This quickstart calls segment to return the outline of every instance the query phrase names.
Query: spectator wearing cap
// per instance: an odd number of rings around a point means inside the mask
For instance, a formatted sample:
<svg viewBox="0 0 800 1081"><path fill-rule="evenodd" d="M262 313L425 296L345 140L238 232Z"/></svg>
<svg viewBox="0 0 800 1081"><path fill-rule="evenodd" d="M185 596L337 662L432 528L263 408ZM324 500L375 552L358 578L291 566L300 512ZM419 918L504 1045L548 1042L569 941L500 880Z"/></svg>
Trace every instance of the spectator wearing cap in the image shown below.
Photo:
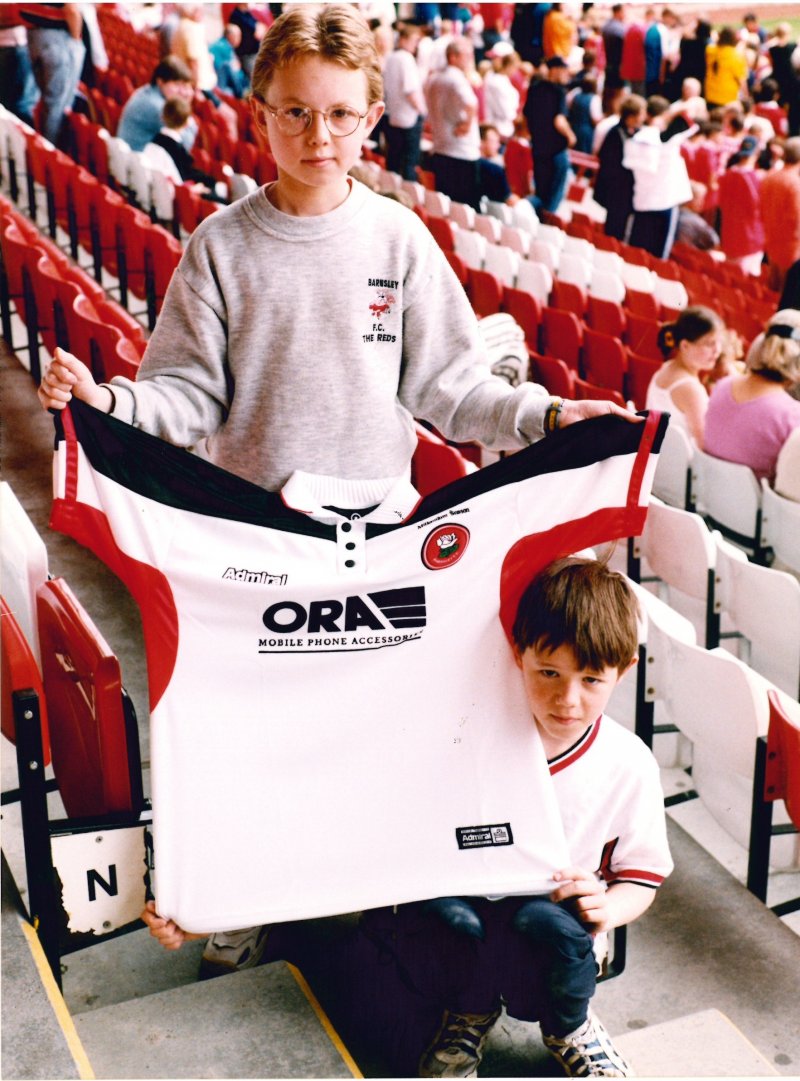
<svg viewBox="0 0 800 1081"><path fill-rule="evenodd" d="M764 253L764 229L761 214L761 196L760 191L763 174L755 166L761 147L759 141L750 134L743 138L738 151L729 158L726 169L719 180L719 206L721 221L720 242L728 260L738 265L747 273L755 277L760 276Z"/></svg>
<svg viewBox="0 0 800 1081"><path fill-rule="evenodd" d="M771 171L764 176L761 187L761 214L765 235L765 250L770 270L770 285L777 290L781 289L788 269L800 259L800 136L794 136L786 140L784 147L784 163L782 168Z"/></svg>
<svg viewBox="0 0 800 1081"><path fill-rule="evenodd" d="M566 87L570 73L566 63L561 56L552 56L546 60L547 77L531 84L523 110L531 138L533 158L535 193L541 210L552 213L556 212L565 192L569 173L569 149L575 146L577 140L567 118Z"/></svg>

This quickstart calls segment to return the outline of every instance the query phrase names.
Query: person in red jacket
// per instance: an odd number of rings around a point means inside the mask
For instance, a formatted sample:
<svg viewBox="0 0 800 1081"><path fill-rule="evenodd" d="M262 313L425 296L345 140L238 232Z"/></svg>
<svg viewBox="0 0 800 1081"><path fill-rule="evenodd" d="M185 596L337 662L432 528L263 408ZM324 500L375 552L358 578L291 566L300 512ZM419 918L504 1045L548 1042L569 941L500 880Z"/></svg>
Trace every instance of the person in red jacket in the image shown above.
<svg viewBox="0 0 800 1081"><path fill-rule="evenodd" d="M793 136L784 143L784 164L782 168L766 174L761 189L761 214L765 231L765 249L770 268L770 285L777 290L782 289L787 270L800 259L800 136Z"/></svg>
<svg viewBox="0 0 800 1081"><path fill-rule="evenodd" d="M765 236L761 213L761 185L763 173L756 168L756 161L761 149L758 139L747 135L742 141L739 151L729 159L726 171L721 175L719 183L719 204L721 219L721 247L730 262L735 263L752 276L759 277L763 260Z"/></svg>

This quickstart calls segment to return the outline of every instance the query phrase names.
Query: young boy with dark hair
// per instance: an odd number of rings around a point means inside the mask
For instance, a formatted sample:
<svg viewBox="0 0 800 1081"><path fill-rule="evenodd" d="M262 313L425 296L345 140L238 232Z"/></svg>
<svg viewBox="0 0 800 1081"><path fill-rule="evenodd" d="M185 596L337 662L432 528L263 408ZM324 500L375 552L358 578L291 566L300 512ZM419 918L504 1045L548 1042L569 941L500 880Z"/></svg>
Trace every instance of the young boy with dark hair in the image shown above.
<svg viewBox="0 0 800 1081"><path fill-rule="evenodd" d="M443 919L447 931L433 948L445 972L437 986L448 996L441 1026L421 1060L420 1077L470 1076L477 1070L484 1044L504 1002L510 1015L540 1022L545 1046L569 1076L630 1076L630 1070L589 1008L605 933L642 915L654 900L656 890L672 869L657 762L642 740L603 714L615 686L637 661L637 601L625 578L599 561L570 557L548 565L523 592L513 627L513 651L522 676L527 699L547 757L571 855L572 866L555 870L550 896L487 898L440 898L419 906Z"/></svg>

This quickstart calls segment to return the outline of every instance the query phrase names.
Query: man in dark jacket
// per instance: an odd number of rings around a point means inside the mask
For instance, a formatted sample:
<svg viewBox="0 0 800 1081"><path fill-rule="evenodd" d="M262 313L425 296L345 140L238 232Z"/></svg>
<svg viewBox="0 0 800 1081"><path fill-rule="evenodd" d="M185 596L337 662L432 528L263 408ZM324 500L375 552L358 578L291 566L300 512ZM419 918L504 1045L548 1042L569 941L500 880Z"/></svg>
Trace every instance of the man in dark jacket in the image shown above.
<svg viewBox="0 0 800 1081"><path fill-rule="evenodd" d="M576 144L576 137L567 119L566 85L570 77L569 69L562 57L554 56L547 59L548 77L532 84L528 92L524 112L531 138L535 189L538 204L547 212L555 213L564 195L569 171L569 149Z"/></svg>

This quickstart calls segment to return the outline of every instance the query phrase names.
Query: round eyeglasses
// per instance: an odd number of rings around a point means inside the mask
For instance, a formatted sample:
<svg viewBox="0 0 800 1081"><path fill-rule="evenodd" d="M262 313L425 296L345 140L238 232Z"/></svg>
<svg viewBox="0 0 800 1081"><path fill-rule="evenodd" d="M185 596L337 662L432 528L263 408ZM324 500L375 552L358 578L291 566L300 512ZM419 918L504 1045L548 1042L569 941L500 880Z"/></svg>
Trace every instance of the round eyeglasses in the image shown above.
<svg viewBox="0 0 800 1081"><path fill-rule="evenodd" d="M317 110L304 106L286 106L275 109L264 103L265 108L274 118L281 133L287 136L299 136L311 126L314 114L318 113L323 116L327 129L333 137L345 137L354 133L368 113L360 114L353 108L345 106L337 106L327 110Z"/></svg>

